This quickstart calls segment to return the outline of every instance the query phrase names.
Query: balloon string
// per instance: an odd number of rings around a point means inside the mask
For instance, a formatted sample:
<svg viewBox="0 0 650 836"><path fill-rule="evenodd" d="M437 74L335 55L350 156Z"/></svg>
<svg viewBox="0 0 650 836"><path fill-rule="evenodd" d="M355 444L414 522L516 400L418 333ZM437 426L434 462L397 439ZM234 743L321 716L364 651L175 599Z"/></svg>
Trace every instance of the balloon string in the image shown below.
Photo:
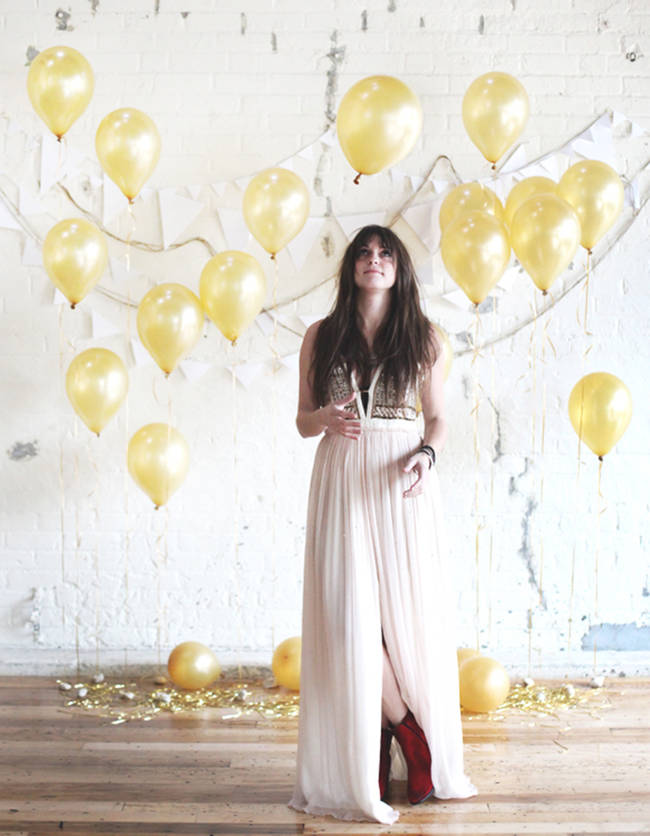
<svg viewBox="0 0 650 836"><path fill-rule="evenodd" d="M538 314L536 293L533 296L533 327L529 344L529 366L532 371L532 399L533 407L531 411L531 449L533 456L535 455L536 443L536 426L537 404L537 361L536 363L538 336L537 327Z"/></svg>
<svg viewBox="0 0 650 836"><path fill-rule="evenodd" d="M598 461L597 486L596 509L597 514L596 529L596 544L594 564L594 620L593 667L595 675L597 668L597 635L596 626L598 621L599 613L598 601L599 597L599 558L601 546L601 516L605 510L601 502L603 496L601 490L601 481L603 460L599 456Z"/></svg>
<svg viewBox="0 0 650 836"><path fill-rule="evenodd" d="M479 479L480 449L479 428L478 424L479 414L478 374L475 362L478 356L478 340L480 321L477 303L475 308L474 353L472 361L473 371L472 377L473 381L473 437L475 457L474 511L475 525L475 566L476 586L475 617L476 641L476 650L480 651L480 573L479 540L480 524L478 511L479 505Z"/></svg>
<svg viewBox="0 0 650 836"><path fill-rule="evenodd" d="M585 292L584 323L583 321L585 335L591 336L591 334L588 330L588 318L589 296L590 267L590 262L591 250L587 250L586 269Z"/></svg>
<svg viewBox="0 0 650 836"><path fill-rule="evenodd" d="M100 619L101 607L99 557L99 548L98 541L96 538L93 553L93 562L95 578L95 673L99 672L100 664ZM87 457L89 462L95 473L95 487L88 495L89 499L94 497L93 509L95 522L97 525L98 519L97 497L98 497L100 486L99 467L92 451L93 439L89 438L87 445ZM98 524L95 529L99 529Z"/></svg>
<svg viewBox="0 0 650 836"><path fill-rule="evenodd" d="M129 199L128 204L129 226L127 236L125 242L126 245L125 250L125 263L127 272L130 273L131 267L131 241L135 232L136 226L132 203ZM128 293L128 285L127 288L127 292L129 307L130 309L130 296Z"/></svg>
<svg viewBox="0 0 650 836"><path fill-rule="evenodd" d="M233 347L229 346L228 351L231 355L232 407L232 444L233 494L234 505L233 522L233 547L235 568L236 586L237 625L240 656L243 648L242 637L242 616L241 603L239 549L240 508L238 462L237 447L238 440L237 427L237 392L234 359L233 355L234 351ZM242 678L241 661L238 661L238 679L241 684Z"/></svg>
<svg viewBox="0 0 650 836"><path fill-rule="evenodd" d="M527 612L527 621L528 643L528 676L530 676L532 672L532 644L533 622L533 611L530 607Z"/></svg>
<svg viewBox="0 0 650 836"><path fill-rule="evenodd" d="M61 554L61 576L62 584L65 588L66 577L65 556L65 490L64 467L64 451L63 434L61 434L59 441L59 477L60 499L60 532L61 538L60 542ZM60 376L65 399L64 364L63 358L64 354L64 350L63 315L64 305L60 303L59 308L58 324L59 326L59 362ZM62 625L63 631L65 634L66 619L65 596L61 607L62 618Z"/></svg>
<svg viewBox="0 0 650 836"><path fill-rule="evenodd" d="M541 355L542 391L541 431L540 444L540 455L541 459L540 468L539 521L540 521L540 558L539 581L539 603L543 606L543 584L544 562L544 524L543 511L544 507L545 467L545 437L547 398L546 365L547 317L545 316L543 320Z"/></svg>
<svg viewBox="0 0 650 836"><path fill-rule="evenodd" d="M494 494L495 472L495 459L494 455L491 459L490 480L490 531L488 577L488 644L491 644L492 636L492 605L493 571L494 529ZM492 343L491 350L491 394L492 406L491 437L493 446L495 445L497 426L496 399L495 347ZM497 325L495 304L492 309L492 332L495 333Z"/></svg>
<svg viewBox="0 0 650 836"><path fill-rule="evenodd" d="M277 304L277 299L279 283L279 266L276 258L274 262L273 293L273 314L274 326L272 336L272 353L274 357L271 406L272 420L272 442L271 446L272 464L272 582L273 614L271 626L271 639L272 651L276 645L276 633L275 629L277 584L277 533L276 529L278 488L277 483L277 391L276 365L279 359L279 354L277 348L278 331Z"/></svg>
<svg viewBox="0 0 650 836"><path fill-rule="evenodd" d="M129 629L131 618L129 603L129 585L131 526L129 507L128 465L124 470L124 502L125 530L124 541L125 545L124 556L125 619L128 637L130 633ZM130 345L132 339L130 274L131 270L130 251L130 242L134 229L135 223L130 201L128 207L130 222L130 227L126 242L125 263L127 274L127 284L126 288L127 300L127 317L126 330L127 344ZM124 430L125 438L124 449L128 452L128 447L130 440L129 430L130 422L129 397L127 393L124 404ZM128 665L128 647L125 643L124 650L124 666Z"/></svg>
<svg viewBox="0 0 650 836"><path fill-rule="evenodd" d="M79 511L80 473L79 472L79 459L76 444L78 437L78 420L75 415L74 424L74 436L75 444L74 467L74 481L77 500L74 504L75 533L74 557L76 582L75 599L75 642L76 664L77 677L79 677L81 669L80 660L80 642L79 635L80 613L81 608L80 593L81 586L80 581L80 534Z"/></svg>

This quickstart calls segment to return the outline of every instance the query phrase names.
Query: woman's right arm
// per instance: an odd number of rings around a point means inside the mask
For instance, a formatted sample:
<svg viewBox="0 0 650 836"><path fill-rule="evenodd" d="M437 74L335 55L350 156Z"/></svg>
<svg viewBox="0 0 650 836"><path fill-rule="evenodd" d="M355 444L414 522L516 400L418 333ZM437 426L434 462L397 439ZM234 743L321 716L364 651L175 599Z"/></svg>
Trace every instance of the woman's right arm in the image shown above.
<svg viewBox="0 0 650 836"><path fill-rule="evenodd" d="M311 376L311 368L314 346L320 321L312 324L306 331L301 348L299 366L300 371L299 400L296 424L301 437L310 437L319 435L322 431L335 432L353 438L358 438L360 431L360 422L344 410L344 406L355 398L354 393L347 399L319 408L313 390Z"/></svg>

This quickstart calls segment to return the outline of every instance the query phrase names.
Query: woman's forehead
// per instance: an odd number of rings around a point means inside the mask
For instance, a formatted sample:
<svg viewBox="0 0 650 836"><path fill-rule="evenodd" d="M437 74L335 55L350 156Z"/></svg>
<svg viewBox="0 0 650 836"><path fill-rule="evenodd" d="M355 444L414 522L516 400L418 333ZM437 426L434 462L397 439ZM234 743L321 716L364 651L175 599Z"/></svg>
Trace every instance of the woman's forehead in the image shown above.
<svg viewBox="0 0 650 836"><path fill-rule="evenodd" d="M372 234L364 240L360 241L359 248L366 247L384 247L391 248L387 241L380 237L377 233Z"/></svg>

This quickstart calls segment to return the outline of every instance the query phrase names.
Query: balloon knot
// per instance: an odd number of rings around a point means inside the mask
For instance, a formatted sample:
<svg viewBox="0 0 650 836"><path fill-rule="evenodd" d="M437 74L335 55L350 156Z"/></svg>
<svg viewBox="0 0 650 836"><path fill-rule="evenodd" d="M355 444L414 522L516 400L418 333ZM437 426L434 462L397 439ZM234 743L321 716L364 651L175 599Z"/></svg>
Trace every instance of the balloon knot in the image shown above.
<svg viewBox="0 0 650 836"><path fill-rule="evenodd" d="M354 184L358 185L360 181L361 173L357 173L356 177L354 179Z"/></svg>
<svg viewBox="0 0 650 836"><path fill-rule="evenodd" d="M592 250L590 249L589 250L588 248L587 253L590 257L592 254Z"/></svg>
<svg viewBox="0 0 650 836"><path fill-rule="evenodd" d="M159 505L155 505L154 508L156 511L159 510L160 506Z"/></svg>
<svg viewBox="0 0 650 836"><path fill-rule="evenodd" d="M74 310L76 306L76 303L74 302L72 302L70 306L72 310L73 309Z"/></svg>
<svg viewBox="0 0 650 836"><path fill-rule="evenodd" d="M62 141L62 135L57 134L56 136L57 138L57 142L61 143Z"/></svg>
<svg viewBox="0 0 650 836"><path fill-rule="evenodd" d="M234 347L236 347L237 338L236 338L231 341L231 345Z"/></svg>
<svg viewBox="0 0 650 836"><path fill-rule="evenodd" d="M100 437L100 432L96 432L97 439L98 438Z"/></svg>
<svg viewBox="0 0 650 836"><path fill-rule="evenodd" d="M276 259L276 255L275 253L271 253L270 257L274 262Z"/></svg>
<svg viewBox="0 0 650 836"><path fill-rule="evenodd" d="M491 169L494 171L496 171L496 162L493 162L491 165Z"/></svg>
<svg viewBox="0 0 650 836"><path fill-rule="evenodd" d="M598 458L600 462L603 462L603 456L601 455L599 455Z"/></svg>
<svg viewBox="0 0 650 836"><path fill-rule="evenodd" d="M548 291L547 290L543 290L542 292L543 296L544 296L548 295Z"/></svg>

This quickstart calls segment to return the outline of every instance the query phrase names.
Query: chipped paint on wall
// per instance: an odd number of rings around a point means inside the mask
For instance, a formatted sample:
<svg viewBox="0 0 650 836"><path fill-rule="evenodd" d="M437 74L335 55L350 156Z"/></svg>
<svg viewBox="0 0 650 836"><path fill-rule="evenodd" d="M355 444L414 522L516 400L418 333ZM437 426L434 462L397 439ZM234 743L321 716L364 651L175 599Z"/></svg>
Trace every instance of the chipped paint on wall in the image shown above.
<svg viewBox="0 0 650 836"><path fill-rule="evenodd" d="M271 46L272 52L277 53L278 49L277 38L276 32L272 32L271 35Z"/></svg>
<svg viewBox="0 0 650 836"><path fill-rule="evenodd" d="M33 458L38 455L38 441L36 440L30 442L15 442L14 444L7 452L8 457L13 461L20 461Z"/></svg>
<svg viewBox="0 0 650 836"><path fill-rule="evenodd" d="M57 30L66 31L71 31L75 28L70 24L71 13L60 8L55 12L56 26Z"/></svg>
<svg viewBox="0 0 650 836"><path fill-rule="evenodd" d="M606 623L592 625L582 638L581 649L586 650L593 650L594 646L600 651L610 650L617 651L633 651L650 650L650 626L640 626L633 622L624 624Z"/></svg>
<svg viewBox="0 0 650 836"><path fill-rule="evenodd" d="M363 10L361 14L361 30L363 31L367 31L368 25L368 17L367 10Z"/></svg>
<svg viewBox="0 0 650 836"><path fill-rule="evenodd" d="M40 51L31 45L27 47L26 54L26 62L25 66L29 66L34 59L39 53Z"/></svg>

